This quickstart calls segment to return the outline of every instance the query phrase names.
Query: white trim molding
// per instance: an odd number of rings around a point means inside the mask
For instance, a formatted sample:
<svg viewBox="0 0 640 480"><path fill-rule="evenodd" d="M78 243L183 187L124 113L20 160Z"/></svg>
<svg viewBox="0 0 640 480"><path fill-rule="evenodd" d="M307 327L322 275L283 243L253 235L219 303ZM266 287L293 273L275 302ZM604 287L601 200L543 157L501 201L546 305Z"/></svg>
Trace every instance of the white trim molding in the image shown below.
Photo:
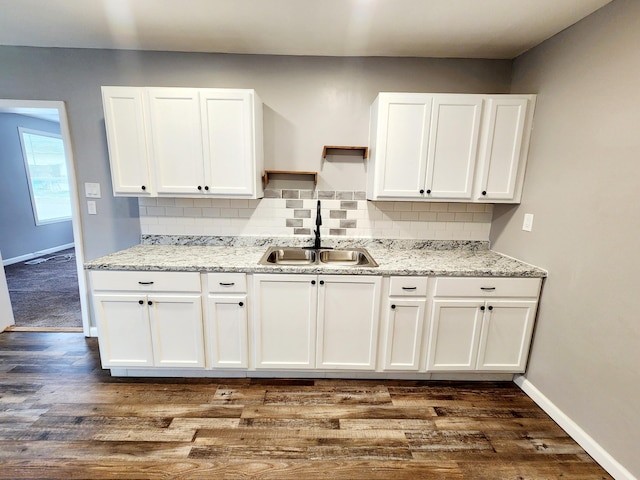
<svg viewBox="0 0 640 480"><path fill-rule="evenodd" d="M638 480L634 475L625 468L614 458L594 439L589 435L576 423L539 390L527 379L521 375L516 375L513 382L518 386L585 450L598 463L612 476L617 480Z"/></svg>

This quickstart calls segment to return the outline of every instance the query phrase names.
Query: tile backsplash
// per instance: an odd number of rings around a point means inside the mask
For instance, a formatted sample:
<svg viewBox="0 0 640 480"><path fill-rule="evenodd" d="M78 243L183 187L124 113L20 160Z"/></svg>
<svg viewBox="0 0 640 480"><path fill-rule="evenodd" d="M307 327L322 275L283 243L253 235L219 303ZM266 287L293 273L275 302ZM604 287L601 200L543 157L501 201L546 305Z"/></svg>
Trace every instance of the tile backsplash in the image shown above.
<svg viewBox="0 0 640 480"><path fill-rule="evenodd" d="M352 191L278 190L267 189L262 200L168 198L139 198L141 234L174 235L191 235L312 237L315 226L317 198L321 200L322 236L440 240L473 240L488 241L494 205L488 204L418 202L396 202L366 201L365 192Z"/></svg>

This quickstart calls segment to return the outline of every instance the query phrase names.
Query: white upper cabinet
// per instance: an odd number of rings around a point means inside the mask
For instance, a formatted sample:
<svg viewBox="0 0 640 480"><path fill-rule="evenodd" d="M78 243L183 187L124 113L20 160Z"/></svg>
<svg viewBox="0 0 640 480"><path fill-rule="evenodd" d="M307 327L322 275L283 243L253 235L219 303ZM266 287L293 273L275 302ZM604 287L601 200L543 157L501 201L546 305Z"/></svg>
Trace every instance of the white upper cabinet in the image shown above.
<svg viewBox="0 0 640 480"><path fill-rule="evenodd" d="M195 89L181 88L151 88L147 90L148 112L147 128L150 133L150 152L155 168L156 189L159 194L193 194L204 193L205 184L204 163L200 114L199 92Z"/></svg>
<svg viewBox="0 0 640 480"><path fill-rule="evenodd" d="M122 195L149 196L154 193L150 179L150 169L145 132L145 123L143 109L143 91L136 87L102 87L102 93L105 118L105 122L111 167L113 191L115 196Z"/></svg>
<svg viewBox="0 0 640 480"><path fill-rule="evenodd" d="M262 110L260 102L254 102L254 93L244 90L207 89L200 92L201 117L203 124L202 132L203 138L205 175L208 192L212 194L240 196L254 196L255 192L262 189L262 161L257 165L256 158L262 159Z"/></svg>
<svg viewBox="0 0 640 480"><path fill-rule="evenodd" d="M528 132L531 124L534 96L401 93L380 93L371 108L370 139L370 159L367 182L367 198L371 200L405 200L519 202L528 145Z"/></svg>
<svg viewBox="0 0 640 480"><path fill-rule="evenodd" d="M474 169L477 150L479 130L483 102L482 97L475 95L436 95L434 99L427 162L427 176L424 194L427 198L449 200L453 199L470 200L472 192Z"/></svg>
<svg viewBox="0 0 640 480"><path fill-rule="evenodd" d="M508 95L489 98L485 110L482 138L478 162L478 172L475 193L475 197L478 201L499 202L520 201L525 168L534 98L530 96L523 96L519 97Z"/></svg>
<svg viewBox="0 0 640 480"><path fill-rule="evenodd" d="M263 194L261 176L263 168L262 104L254 90L221 89L118 87L102 87L113 181L115 194L187 197L207 196L231 198L260 198ZM121 90L126 94L128 102L115 95ZM146 178L140 174L146 164Z"/></svg>
<svg viewBox="0 0 640 480"><path fill-rule="evenodd" d="M424 94L385 93L379 95L372 107L370 142L371 152L368 181L368 193L372 199L397 198L421 198L420 190L424 191L426 175L426 163L433 96Z"/></svg>

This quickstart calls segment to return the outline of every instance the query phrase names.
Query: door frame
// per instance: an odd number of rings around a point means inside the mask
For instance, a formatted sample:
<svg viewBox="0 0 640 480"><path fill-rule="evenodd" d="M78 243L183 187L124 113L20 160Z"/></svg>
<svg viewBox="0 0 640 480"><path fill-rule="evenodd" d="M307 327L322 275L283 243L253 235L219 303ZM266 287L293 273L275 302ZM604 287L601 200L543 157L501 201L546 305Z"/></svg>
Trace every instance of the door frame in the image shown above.
<svg viewBox="0 0 640 480"><path fill-rule="evenodd" d="M84 249L80 210L79 195L74 158L65 101L19 100L0 99L0 111L18 108L29 108L54 109L58 111L61 135L65 151L70 190L72 217L72 226L75 249L75 257L79 288L81 313L84 336L91 336L89 319L87 282L84 267ZM1 289L7 289L6 285L0 284ZM0 292L1 296L5 292Z"/></svg>
<svg viewBox="0 0 640 480"><path fill-rule="evenodd" d="M0 268L0 332L4 331L6 328L15 324L15 322L8 290L8 288L5 276L4 268ZM0 265L2 265L2 255L0 251Z"/></svg>

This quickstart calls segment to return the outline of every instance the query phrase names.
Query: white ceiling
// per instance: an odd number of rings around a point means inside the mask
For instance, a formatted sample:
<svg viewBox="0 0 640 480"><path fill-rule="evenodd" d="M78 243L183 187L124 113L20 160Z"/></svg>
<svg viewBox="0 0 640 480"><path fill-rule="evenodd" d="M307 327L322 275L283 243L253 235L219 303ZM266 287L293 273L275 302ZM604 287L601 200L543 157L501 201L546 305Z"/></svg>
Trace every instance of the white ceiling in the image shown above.
<svg viewBox="0 0 640 480"><path fill-rule="evenodd" d="M396 56L425 57L514 58L605 5L612 0L90 0L0 0L0 45L121 49L259 54L342 56Z"/></svg>

